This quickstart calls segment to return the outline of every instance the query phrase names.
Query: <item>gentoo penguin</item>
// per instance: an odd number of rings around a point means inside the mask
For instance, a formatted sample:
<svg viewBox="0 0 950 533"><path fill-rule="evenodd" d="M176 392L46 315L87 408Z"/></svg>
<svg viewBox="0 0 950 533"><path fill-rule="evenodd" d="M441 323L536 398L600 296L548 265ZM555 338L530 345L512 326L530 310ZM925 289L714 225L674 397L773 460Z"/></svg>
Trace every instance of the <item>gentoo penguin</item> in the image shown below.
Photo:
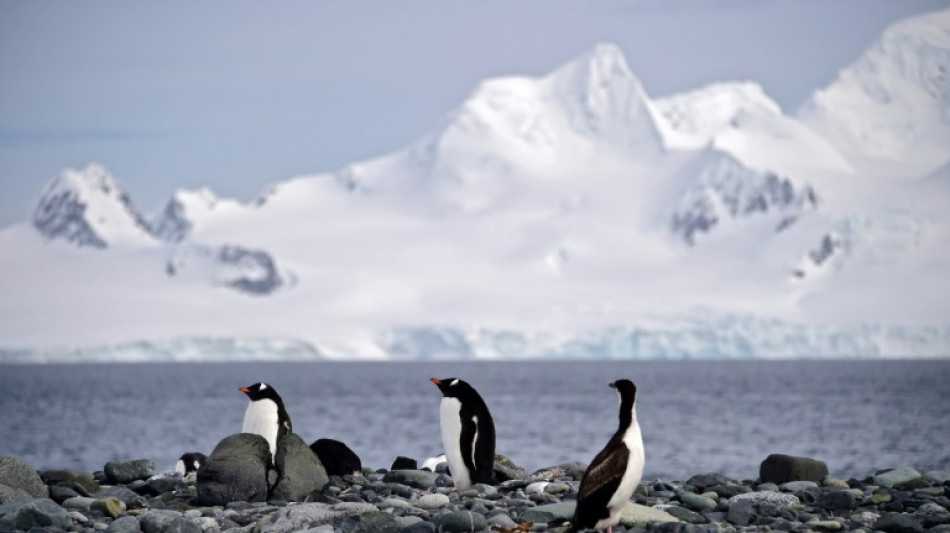
<svg viewBox="0 0 950 533"><path fill-rule="evenodd" d="M198 470L202 464L206 462L207 458L204 454L197 452L190 452L182 455L177 462L175 467L175 471L185 475L191 472L194 472Z"/></svg>
<svg viewBox="0 0 950 533"><path fill-rule="evenodd" d="M474 483L492 483L495 449L495 430L493 420L488 408L478 392L464 381L456 378L439 379L431 378L432 382L438 386L443 395L441 406L440 422L443 446L450 473L458 490L466 490Z"/></svg>
<svg viewBox="0 0 950 533"><path fill-rule="evenodd" d="M420 469L426 470L426 469L436 473L439 465L447 462L446 455L442 454L437 456L426 459Z"/></svg>
<svg viewBox="0 0 950 533"><path fill-rule="evenodd" d="M238 389L247 395L250 400L246 410L241 432L261 435L267 440L273 461L276 456L276 449L278 436L292 432L292 423L281 398L273 387L265 383L258 383Z"/></svg>
<svg viewBox="0 0 950 533"><path fill-rule="evenodd" d="M328 475L336 475L341 477L347 475L357 475L361 473L362 466L360 458L343 442L327 438L315 440L310 446L311 450L317 455L324 467Z"/></svg>
<svg viewBox="0 0 950 533"><path fill-rule="evenodd" d="M644 451L641 434L636 415L636 387L630 380L622 379L609 385L617 390L620 400L619 417L620 421L618 429L602 451L598 453L583 476L578 493L576 509L571 530L578 531L590 528L612 532L612 526L619 522L621 509L627 502L640 482L644 465Z"/></svg>

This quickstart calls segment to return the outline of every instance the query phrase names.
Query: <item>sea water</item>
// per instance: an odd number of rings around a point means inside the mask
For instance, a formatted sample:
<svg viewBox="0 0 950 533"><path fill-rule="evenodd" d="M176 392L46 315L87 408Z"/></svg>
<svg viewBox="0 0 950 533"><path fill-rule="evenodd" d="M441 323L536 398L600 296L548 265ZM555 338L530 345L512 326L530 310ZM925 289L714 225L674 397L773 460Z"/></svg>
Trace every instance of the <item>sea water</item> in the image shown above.
<svg viewBox="0 0 950 533"><path fill-rule="evenodd" d="M646 451L645 479L684 479L695 473L718 472L737 478L757 478L759 464L771 452L807 456L826 461L833 476L865 478L881 468L911 465L924 470L950 468L950 361L687 361L519 362L307 363L0 365L0 454L19 457L37 469L74 468L95 471L112 459L154 459L159 470L171 469L182 452L210 452L223 437L239 432L248 398L237 389L264 380L282 395L296 432L308 443L322 437L345 441L371 468L388 468L398 455L419 460L441 453L439 422L440 393L428 378L458 377L471 383L483 396L495 419L498 451L530 471L566 462L589 462L618 427L618 400L608 383L621 378L631 378L638 386L637 409Z"/></svg>

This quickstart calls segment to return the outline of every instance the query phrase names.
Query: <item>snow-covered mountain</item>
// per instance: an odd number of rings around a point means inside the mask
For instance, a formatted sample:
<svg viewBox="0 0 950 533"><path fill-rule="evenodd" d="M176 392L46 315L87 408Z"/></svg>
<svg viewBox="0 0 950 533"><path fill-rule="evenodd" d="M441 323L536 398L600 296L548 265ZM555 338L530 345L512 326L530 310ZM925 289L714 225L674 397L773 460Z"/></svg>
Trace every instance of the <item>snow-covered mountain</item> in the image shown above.
<svg viewBox="0 0 950 533"><path fill-rule="evenodd" d="M111 174L102 165L91 165L80 171L67 169L49 183L42 192L30 218L32 224L46 239L62 239L82 247L106 248L111 245L122 246L150 245L155 242L149 227L142 216L135 208L128 195Z"/></svg>
<svg viewBox="0 0 950 533"><path fill-rule="evenodd" d="M846 154L876 161L902 162L923 169L931 169L950 160L950 11L946 10L904 20L890 27L855 63L840 71L838 79L815 93L798 111L799 118L828 139Z"/></svg>
<svg viewBox="0 0 950 533"><path fill-rule="evenodd" d="M275 184L251 204L219 198L211 190L178 191L148 224L101 165L64 173L44 191L29 224L0 230L0 263L0 357L5 360L138 359L175 359L171 346L194 358L219 358L224 348L245 339L265 357L291 357L358 358L942 356L950 354L950 218L945 213L950 187L944 167L895 162L867 171L881 124L873 108L821 107L820 102L861 103L872 85L904 84L904 73L883 69L877 44L831 86L818 91L797 116L789 116L754 82L726 82L663 98L650 98L617 47L604 43L542 77L506 77L483 81L432 133L395 152L326 173L297 177ZM881 42L907 41L916 28L929 28L917 45L881 55L930 66L950 11L901 23L886 32ZM931 115L902 113L914 136L908 147L939 146L943 136ZM908 93L894 90L888 96L898 108ZM837 131L859 133L845 144Z"/></svg>

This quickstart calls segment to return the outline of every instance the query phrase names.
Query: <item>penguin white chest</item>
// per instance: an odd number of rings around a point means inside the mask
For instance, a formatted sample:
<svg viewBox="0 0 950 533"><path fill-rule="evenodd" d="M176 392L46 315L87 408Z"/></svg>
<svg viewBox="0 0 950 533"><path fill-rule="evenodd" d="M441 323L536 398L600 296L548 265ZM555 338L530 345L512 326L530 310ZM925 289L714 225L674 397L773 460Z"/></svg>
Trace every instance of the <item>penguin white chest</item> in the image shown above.
<svg viewBox="0 0 950 533"><path fill-rule="evenodd" d="M441 401L440 420L441 431L444 451L450 472L457 489L466 491L471 485L471 476L464 462L460 446L461 432L461 421L460 417L461 403L457 398L445 397Z"/></svg>
<svg viewBox="0 0 950 533"><path fill-rule="evenodd" d="M279 420L277 404L273 401L268 399L261 399L263 400L250 401L246 410L242 428L242 432L247 433L252 433L260 435L266 439L269 445L272 461L276 454L276 447L278 431L278 420Z"/></svg>
<svg viewBox="0 0 950 533"><path fill-rule="evenodd" d="M641 480L645 461L644 451L641 432L638 424L635 419L623 435L623 444L629 449L629 454L626 467L619 486L613 496L608 503L609 517L597 522L595 529L602 529L619 522L619 516L620 512L638 486Z"/></svg>

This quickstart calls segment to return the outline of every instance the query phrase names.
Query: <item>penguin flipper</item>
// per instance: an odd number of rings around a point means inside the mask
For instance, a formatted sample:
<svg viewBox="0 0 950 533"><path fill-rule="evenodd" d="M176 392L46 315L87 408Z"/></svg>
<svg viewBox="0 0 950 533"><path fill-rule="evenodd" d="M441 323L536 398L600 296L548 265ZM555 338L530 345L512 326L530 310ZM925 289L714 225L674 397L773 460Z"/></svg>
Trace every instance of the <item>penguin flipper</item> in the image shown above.
<svg viewBox="0 0 950 533"><path fill-rule="evenodd" d="M472 478L476 470L474 455L478 433L477 426L473 416L464 412L460 414L461 427L460 438L460 449L463 461L466 467L471 473Z"/></svg>
<svg viewBox="0 0 950 533"><path fill-rule="evenodd" d="M618 486L625 471L630 451L623 445L612 447L608 445L594 460L584 475L578 493L578 500L583 499L593 494L605 486L615 482Z"/></svg>

